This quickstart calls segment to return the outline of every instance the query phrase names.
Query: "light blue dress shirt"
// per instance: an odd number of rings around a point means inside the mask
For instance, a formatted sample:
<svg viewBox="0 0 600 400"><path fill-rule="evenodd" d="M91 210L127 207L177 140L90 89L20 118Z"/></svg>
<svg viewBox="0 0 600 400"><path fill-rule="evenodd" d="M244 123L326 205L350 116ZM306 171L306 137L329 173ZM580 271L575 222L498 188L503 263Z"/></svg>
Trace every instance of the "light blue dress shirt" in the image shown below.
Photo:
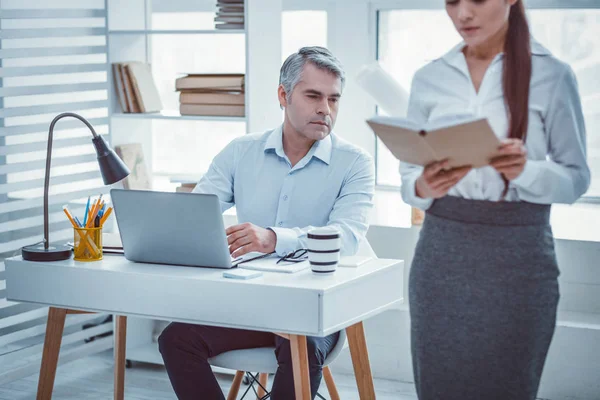
<svg viewBox="0 0 600 400"><path fill-rule="evenodd" d="M216 194L219 198L222 212L235 205L239 224L248 222L261 227L272 229L277 235L276 253L281 256L307 246L307 232L314 227L334 226L340 230L342 241L342 254L349 255L356 253L359 245L366 235L374 191L375 180L373 159L367 152L332 134L314 144L305 157L293 167L284 152L282 127L263 133L246 135L232 141L215 158L208 170L192 192Z"/></svg>

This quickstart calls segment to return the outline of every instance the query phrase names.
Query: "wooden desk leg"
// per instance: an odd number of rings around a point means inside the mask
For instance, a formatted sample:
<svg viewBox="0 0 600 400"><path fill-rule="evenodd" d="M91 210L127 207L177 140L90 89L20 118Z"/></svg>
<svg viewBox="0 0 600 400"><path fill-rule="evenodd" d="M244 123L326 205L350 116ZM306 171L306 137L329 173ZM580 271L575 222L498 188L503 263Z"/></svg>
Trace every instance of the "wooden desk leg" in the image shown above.
<svg viewBox="0 0 600 400"><path fill-rule="evenodd" d="M114 351L115 362L114 369L114 400L124 400L124 390L125 382L124 377L125 373L126 353L126 338L127 316L115 316L116 318L115 346Z"/></svg>
<svg viewBox="0 0 600 400"><path fill-rule="evenodd" d="M364 331L364 327L362 321L346 329L356 380L359 392L359 396L361 400L372 400L376 399L373 381Z"/></svg>
<svg viewBox="0 0 600 400"><path fill-rule="evenodd" d="M48 313L48 317L41 363L37 394L36 400L50 400L52 395L62 338L67 311L66 309L50 307Z"/></svg>
<svg viewBox="0 0 600 400"><path fill-rule="evenodd" d="M307 343L306 336L294 335L290 335L291 355L292 355L293 371L296 400L311 400L310 380L308 362Z"/></svg>

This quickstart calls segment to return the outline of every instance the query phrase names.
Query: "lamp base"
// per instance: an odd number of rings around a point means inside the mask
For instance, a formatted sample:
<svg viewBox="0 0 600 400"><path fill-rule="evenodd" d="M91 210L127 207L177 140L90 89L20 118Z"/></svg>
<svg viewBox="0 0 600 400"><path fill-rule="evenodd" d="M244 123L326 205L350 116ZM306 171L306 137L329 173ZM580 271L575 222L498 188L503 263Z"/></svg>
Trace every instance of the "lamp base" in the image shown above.
<svg viewBox="0 0 600 400"><path fill-rule="evenodd" d="M72 252L71 248L67 246L62 245L58 246L51 246L47 249L45 249L43 243L38 245L26 246L22 248L22 256L24 260L30 261L45 262L58 261L65 260L71 258Z"/></svg>

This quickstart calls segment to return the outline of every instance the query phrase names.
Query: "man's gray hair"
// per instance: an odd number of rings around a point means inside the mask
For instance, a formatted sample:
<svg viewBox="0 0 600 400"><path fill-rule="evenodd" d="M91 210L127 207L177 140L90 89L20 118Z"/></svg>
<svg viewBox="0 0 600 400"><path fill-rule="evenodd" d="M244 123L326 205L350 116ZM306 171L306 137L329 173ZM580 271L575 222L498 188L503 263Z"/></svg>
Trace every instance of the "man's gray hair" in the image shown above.
<svg viewBox="0 0 600 400"><path fill-rule="evenodd" d="M311 47L303 47L296 53L289 56L283 64L280 71L280 78L279 83L283 86L286 93L286 98L289 99L293 90L300 80L303 69L306 64L310 63L320 69L328 72L338 77L341 81L342 91L345 84L345 74L341 62L327 49L316 45Z"/></svg>

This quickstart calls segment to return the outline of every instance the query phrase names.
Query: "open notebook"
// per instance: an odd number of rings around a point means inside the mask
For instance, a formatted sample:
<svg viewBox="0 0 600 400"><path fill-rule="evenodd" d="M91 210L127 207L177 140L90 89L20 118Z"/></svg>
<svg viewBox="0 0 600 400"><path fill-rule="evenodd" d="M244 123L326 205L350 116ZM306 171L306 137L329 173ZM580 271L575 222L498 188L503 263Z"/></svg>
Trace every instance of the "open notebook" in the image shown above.
<svg viewBox="0 0 600 400"><path fill-rule="evenodd" d="M408 119L381 116L375 117L367 121L369 126L398 160L408 163L425 166L433 162L448 159L450 168L465 166L479 168L488 165L490 161L496 154L501 143L492 129L487 119L475 117L468 115L456 115L432 121L421 126Z"/></svg>

